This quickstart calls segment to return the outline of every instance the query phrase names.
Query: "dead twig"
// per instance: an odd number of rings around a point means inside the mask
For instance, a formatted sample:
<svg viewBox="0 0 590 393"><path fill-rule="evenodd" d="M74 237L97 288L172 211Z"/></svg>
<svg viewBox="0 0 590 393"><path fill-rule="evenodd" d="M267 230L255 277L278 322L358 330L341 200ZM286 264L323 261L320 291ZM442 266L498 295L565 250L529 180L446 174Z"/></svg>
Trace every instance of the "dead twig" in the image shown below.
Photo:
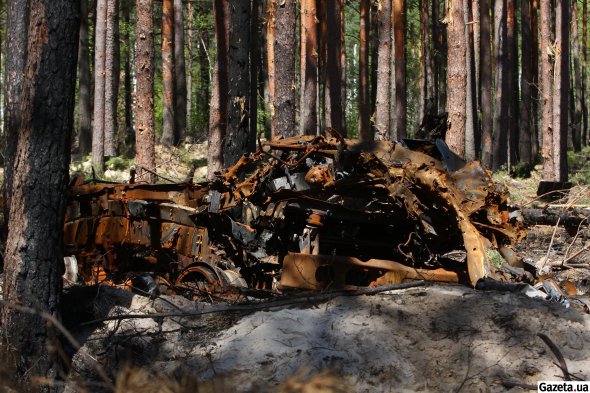
<svg viewBox="0 0 590 393"><path fill-rule="evenodd" d="M546 265L549 260L550 252L551 251L555 236L560 223L561 217L558 217L558 219L553 231L549 246L548 247L544 263L543 262L543 267Z"/></svg>
<svg viewBox="0 0 590 393"><path fill-rule="evenodd" d="M543 333L538 333L537 336L541 338L543 341L549 348L557 359L559 363L559 367L560 367L564 376L564 381L571 381L571 377L569 372L564 358L561 352L557 346L548 336Z"/></svg>
<svg viewBox="0 0 590 393"><path fill-rule="evenodd" d="M340 296L353 296L372 295L388 291L405 289L424 286L425 281L418 281L406 283L389 285L372 288L359 288L355 290L342 290L303 296L300 297L267 301L256 303L246 303L230 305L223 304L214 306L207 310L164 313L138 314L128 314L105 317L82 323L80 326L85 326L110 321L119 321L129 319L163 318L180 317L194 317L209 314L225 312L249 312L273 308L277 308L290 306L312 302L318 302L327 301Z"/></svg>

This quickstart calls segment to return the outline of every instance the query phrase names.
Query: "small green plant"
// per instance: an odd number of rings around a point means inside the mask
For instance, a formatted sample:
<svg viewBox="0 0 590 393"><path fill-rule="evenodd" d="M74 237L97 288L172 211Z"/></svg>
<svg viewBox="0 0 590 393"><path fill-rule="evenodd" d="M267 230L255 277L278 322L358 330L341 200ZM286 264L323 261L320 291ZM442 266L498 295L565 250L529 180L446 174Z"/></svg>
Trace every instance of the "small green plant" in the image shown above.
<svg viewBox="0 0 590 393"><path fill-rule="evenodd" d="M114 157L110 157L106 163L106 167L111 170L116 170L120 171L127 170L132 164L132 160L124 157L118 156Z"/></svg>

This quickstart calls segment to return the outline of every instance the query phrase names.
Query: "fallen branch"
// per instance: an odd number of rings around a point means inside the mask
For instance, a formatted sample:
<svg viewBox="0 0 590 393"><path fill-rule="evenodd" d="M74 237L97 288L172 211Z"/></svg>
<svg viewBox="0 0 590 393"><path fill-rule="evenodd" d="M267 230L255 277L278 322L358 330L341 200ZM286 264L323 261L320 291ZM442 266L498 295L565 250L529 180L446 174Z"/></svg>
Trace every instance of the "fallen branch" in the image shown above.
<svg viewBox="0 0 590 393"><path fill-rule="evenodd" d="M558 221L562 226L571 227L578 227L582 222L590 217L590 209L584 208L574 208L570 209L560 208L547 208L543 209L533 208L523 208L521 211L525 225L529 226L538 225L545 225L554 226Z"/></svg>
<svg viewBox="0 0 590 393"><path fill-rule="evenodd" d="M105 317L82 323L80 326L85 326L110 321L117 321L131 319L136 319L182 317L192 317L215 313L228 312L247 312L284 307L313 302L322 302L343 296L353 296L372 295L389 291L425 286L425 281L417 281L406 283L389 285L372 288L358 288L354 290L343 290L326 292L298 297L253 303L245 303L229 305L225 304L214 306L206 310L164 313L138 314L128 314Z"/></svg>
<svg viewBox="0 0 590 393"><path fill-rule="evenodd" d="M78 351L80 350L81 346L71 333L70 333L60 321L52 315L42 310L38 310L33 308L3 300L0 300L0 304L6 307L11 308L23 313L38 315L57 328L74 348ZM93 368L104 382L106 386L112 390L114 390L114 385L105 372L102 367L95 359L88 355L86 355L92 365Z"/></svg>
<svg viewBox="0 0 590 393"><path fill-rule="evenodd" d="M559 362L559 366L561 369L564 376L564 381L571 381L571 377L569 372L564 358L561 352L557 346L548 336L543 333L538 333L538 335L550 349Z"/></svg>

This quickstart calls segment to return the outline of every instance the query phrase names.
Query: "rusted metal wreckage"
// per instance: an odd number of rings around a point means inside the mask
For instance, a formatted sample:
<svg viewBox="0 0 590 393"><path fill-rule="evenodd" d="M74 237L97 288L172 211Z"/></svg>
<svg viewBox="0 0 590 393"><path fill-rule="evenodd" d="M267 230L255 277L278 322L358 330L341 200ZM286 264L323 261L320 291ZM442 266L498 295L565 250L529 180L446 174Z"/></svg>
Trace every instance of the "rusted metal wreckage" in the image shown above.
<svg viewBox="0 0 590 393"><path fill-rule="evenodd" d="M337 137L304 136L274 140L266 143L255 153L245 155L214 182L201 184L144 184L78 183L71 185L65 228L65 253L76 257L78 271L86 283L108 282L119 286L145 279L176 293L210 292L237 286L270 290L281 288L323 289L390 284L411 280L422 280L470 284L474 287L487 280L506 281L528 280L530 276L522 267L510 245L525 237L523 227L509 212L506 190L493 182L490 174L477 162L466 163L454 156L442 141L360 142Z"/></svg>

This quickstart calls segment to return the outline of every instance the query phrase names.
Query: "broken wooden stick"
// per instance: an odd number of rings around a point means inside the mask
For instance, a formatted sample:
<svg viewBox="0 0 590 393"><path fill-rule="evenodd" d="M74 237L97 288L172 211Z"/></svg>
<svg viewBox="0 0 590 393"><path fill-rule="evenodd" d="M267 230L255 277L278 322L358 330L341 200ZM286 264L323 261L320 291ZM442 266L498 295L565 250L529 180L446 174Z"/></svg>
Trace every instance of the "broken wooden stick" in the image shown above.
<svg viewBox="0 0 590 393"><path fill-rule="evenodd" d="M571 381L571 377L569 372L564 358L561 352L557 346L548 336L543 333L538 333L537 336L541 338L544 342L550 349L559 362L559 366L561 369L564 376L564 381Z"/></svg>
<svg viewBox="0 0 590 393"><path fill-rule="evenodd" d="M333 291L291 298L255 303L244 303L231 305L222 304L217 306L213 306L207 310L164 313L140 314L130 314L116 315L97 319L83 323L79 326L86 326L104 322L117 320L157 318L184 317L192 317L223 312L248 312L290 306L312 302L320 302L330 300L337 297L344 296L353 296L372 295L389 291L425 286L425 281L417 281L407 283L395 284L371 288L358 288L354 290L343 290Z"/></svg>

